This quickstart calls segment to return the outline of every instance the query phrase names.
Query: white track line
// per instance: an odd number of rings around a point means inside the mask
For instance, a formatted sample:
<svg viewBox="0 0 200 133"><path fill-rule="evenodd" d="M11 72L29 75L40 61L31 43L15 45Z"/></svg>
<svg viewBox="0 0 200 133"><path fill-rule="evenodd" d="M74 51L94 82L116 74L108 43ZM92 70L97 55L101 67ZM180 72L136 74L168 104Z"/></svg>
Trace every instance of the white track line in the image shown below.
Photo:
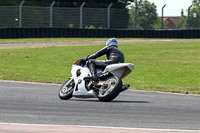
<svg viewBox="0 0 200 133"><path fill-rule="evenodd" d="M29 84L43 85L62 85L60 84L50 83L46 83L34 82L30 82L26 81L28 82L24 81L20 81L6 80L0 80L0 82L6 82L4 83L8 82L7 83L11 82L12 83L16 83Z"/></svg>
<svg viewBox="0 0 200 133"><path fill-rule="evenodd" d="M172 129L161 129L145 128L136 128L120 127L114 127L98 126L92 126L76 125L56 125L40 124L33 124L17 123L0 123L0 125L6 125L21 126L34 126L49 127L73 127L88 128L93 128L108 129L117 129L132 130L140 130L155 131L160 131L175 132L198 132L200 133L200 130L188 130Z"/></svg>

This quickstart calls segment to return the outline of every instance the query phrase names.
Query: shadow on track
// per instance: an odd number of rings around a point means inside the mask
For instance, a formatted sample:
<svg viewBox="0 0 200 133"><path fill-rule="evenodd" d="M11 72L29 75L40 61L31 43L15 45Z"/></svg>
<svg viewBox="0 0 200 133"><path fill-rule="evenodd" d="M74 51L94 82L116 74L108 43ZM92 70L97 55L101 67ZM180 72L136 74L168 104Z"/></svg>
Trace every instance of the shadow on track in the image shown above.
<svg viewBox="0 0 200 133"><path fill-rule="evenodd" d="M110 102L107 102L108 103L149 103L151 102L145 101L135 101L121 100L114 100ZM69 99L72 101L77 101L90 102L100 102L102 101L92 99L88 100L89 99ZM106 102L102 102L105 103L106 103Z"/></svg>
<svg viewBox="0 0 200 133"><path fill-rule="evenodd" d="M121 100L123 101L118 100L114 101L116 100L112 101L112 102L117 103L151 103L147 101L129 101Z"/></svg>

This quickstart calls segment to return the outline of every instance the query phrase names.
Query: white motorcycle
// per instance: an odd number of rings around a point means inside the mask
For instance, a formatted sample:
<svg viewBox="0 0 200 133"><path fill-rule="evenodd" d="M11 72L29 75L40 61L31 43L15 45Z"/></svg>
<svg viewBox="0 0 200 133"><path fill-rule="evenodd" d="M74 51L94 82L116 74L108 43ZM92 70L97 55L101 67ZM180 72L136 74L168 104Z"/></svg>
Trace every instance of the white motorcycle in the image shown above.
<svg viewBox="0 0 200 133"><path fill-rule="evenodd" d="M59 91L59 95L60 99L65 100L67 100L73 97L82 98L97 98L101 101L105 102L109 102L116 98L119 94L121 92L128 89L131 86L128 84L123 85L122 83L122 79L129 75L133 70L134 69L134 65L130 63L121 63L109 65L103 70L98 68L96 69L98 77L98 81L94 86L93 82L87 77L91 77L91 75L90 71L86 66L82 66L82 64L80 64L80 60L78 60L72 65L72 69L71 71L72 75L61 87Z"/></svg>

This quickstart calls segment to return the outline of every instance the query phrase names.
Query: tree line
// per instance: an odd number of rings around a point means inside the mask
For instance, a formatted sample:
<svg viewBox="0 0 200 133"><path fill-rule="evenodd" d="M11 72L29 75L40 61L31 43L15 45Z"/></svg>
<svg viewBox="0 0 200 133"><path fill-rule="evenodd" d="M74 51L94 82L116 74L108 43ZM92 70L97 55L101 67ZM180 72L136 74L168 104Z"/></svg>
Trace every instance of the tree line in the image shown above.
<svg viewBox="0 0 200 133"><path fill-rule="evenodd" d="M155 4L150 2L147 0L135 0L134 3L129 10L130 17L129 22L129 28L133 28L133 25L135 25L135 9L137 5L138 7L137 16L137 29L142 29L146 30L153 29L160 29L161 27L161 18L159 18L157 12L157 8ZM181 17L179 22L177 23L176 28L179 29L200 29L200 0L193 0L191 4L192 4L191 9L189 12L188 9L186 9L187 15L190 11L189 16L185 15L182 16L184 17ZM167 22L164 23L164 28L167 29ZM190 6L189 4L188 7Z"/></svg>
<svg viewBox="0 0 200 133"><path fill-rule="evenodd" d="M161 26L161 19L158 17L156 5L148 0L25 0L25 5L28 6L50 6L50 4L54 1L57 3L53 6L62 7L70 7L68 6L75 7L80 7L80 5L84 2L88 3L83 7L95 7L106 8L111 3L113 3L112 8L118 8L127 9L128 11L127 13L129 21L128 24L129 29L134 29L134 26L136 26L136 29L145 30L159 29ZM199 29L200 27L200 0L193 0L191 4L192 4L192 8L191 9L190 14L191 15L182 17L180 21L177 25L177 29L184 29L188 28L188 20L190 20L190 25L189 25L191 29ZM0 0L0 5L18 5L20 4L22 0ZM137 7L137 11L136 13L136 9ZM167 28L166 26L163 28Z"/></svg>
<svg viewBox="0 0 200 133"><path fill-rule="evenodd" d="M71 6L76 6L74 7L79 6L84 2L88 3L87 4L86 6L93 7L106 7L108 4L113 3L113 6L117 8L124 8L132 2L135 0L25 0L23 1L25 1L26 5L33 6L41 6L48 5L54 1L57 3L57 6L64 6L62 7L68 6L66 7ZM0 5L19 5L23 0L2 0L0 1Z"/></svg>
<svg viewBox="0 0 200 133"><path fill-rule="evenodd" d="M182 29L200 29L200 0L193 0L192 5L190 12L190 15L188 16L184 16L178 24L177 23L177 28Z"/></svg>

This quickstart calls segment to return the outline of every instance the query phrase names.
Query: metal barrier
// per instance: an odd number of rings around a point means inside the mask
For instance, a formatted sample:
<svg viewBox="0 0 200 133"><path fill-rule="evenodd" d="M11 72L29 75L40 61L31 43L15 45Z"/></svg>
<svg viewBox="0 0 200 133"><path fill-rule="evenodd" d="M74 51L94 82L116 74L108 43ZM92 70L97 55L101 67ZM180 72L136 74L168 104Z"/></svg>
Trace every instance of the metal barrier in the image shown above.
<svg viewBox="0 0 200 133"><path fill-rule="evenodd" d="M70 28L0 28L0 38L62 38L71 38L75 37L80 38L107 38L111 37L124 38L200 38L200 30L127 30L107 29L90 29Z"/></svg>

